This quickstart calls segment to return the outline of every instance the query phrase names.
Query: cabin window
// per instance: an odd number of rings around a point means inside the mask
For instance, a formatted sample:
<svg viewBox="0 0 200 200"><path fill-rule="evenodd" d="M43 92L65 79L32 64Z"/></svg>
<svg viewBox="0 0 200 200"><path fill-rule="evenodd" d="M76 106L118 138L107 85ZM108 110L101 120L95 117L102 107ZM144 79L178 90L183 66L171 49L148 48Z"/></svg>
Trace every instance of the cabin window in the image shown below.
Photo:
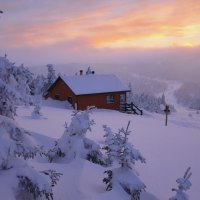
<svg viewBox="0 0 200 200"><path fill-rule="evenodd" d="M107 95L106 98L106 103L114 103L114 95Z"/></svg>
<svg viewBox="0 0 200 200"><path fill-rule="evenodd" d="M58 93L55 94L55 99L59 100L60 98L60 94Z"/></svg>

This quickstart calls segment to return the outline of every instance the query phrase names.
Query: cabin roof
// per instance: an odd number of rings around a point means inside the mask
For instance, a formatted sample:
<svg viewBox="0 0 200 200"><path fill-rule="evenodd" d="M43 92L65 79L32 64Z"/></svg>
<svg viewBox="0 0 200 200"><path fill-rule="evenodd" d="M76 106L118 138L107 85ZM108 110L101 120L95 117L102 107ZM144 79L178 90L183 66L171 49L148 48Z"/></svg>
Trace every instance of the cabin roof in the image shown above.
<svg viewBox="0 0 200 200"><path fill-rule="evenodd" d="M71 89L74 93L76 95L95 94L100 93L119 92L126 91L130 91L130 89L119 80L115 75L111 74L90 74L89 75L85 75L65 76L60 76L60 77Z"/></svg>

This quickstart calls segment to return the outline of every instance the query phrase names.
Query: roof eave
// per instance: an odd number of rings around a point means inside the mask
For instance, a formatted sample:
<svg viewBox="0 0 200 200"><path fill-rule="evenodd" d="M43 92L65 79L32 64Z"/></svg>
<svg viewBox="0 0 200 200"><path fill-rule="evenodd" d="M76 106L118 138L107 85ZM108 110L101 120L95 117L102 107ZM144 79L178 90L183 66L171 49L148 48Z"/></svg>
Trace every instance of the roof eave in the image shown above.
<svg viewBox="0 0 200 200"><path fill-rule="evenodd" d="M115 93L126 92L130 92L130 90L122 90L120 91L115 91L103 92L91 93L87 93L79 94L75 93L76 96L80 96L89 95L102 94Z"/></svg>

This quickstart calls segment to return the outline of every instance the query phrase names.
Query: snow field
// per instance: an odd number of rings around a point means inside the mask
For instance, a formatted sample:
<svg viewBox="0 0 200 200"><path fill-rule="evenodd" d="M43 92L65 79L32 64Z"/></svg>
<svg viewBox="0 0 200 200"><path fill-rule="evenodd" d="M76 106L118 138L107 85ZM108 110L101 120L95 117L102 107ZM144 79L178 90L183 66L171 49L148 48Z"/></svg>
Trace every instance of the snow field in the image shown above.
<svg viewBox="0 0 200 200"><path fill-rule="evenodd" d="M164 126L164 115L145 113L144 116L139 116L121 113L116 111L104 110L94 110L91 118L95 120L95 124L92 128L92 132L87 132L87 137L93 139L102 145L104 132L102 126L106 123L114 132L123 126L125 127L130 119L131 121L130 130L132 130L128 140L138 149L147 160L146 164L136 163L136 169L140 175L141 180L147 185L147 191L155 195L159 200L166 200L175 194L170 189L177 186L176 179L182 176L188 166L191 166L191 170L193 174L191 178L192 186L188 192L190 199L195 200L200 196L199 185L200 187L200 176L199 172L200 166L200 161L198 157L198 153L200 149L200 116L194 113L191 117L187 115L183 116L177 113L169 115L169 122L167 127ZM54 187L55 195L55 200L63 199L64 196L67 199L78 199L96 200L121 199L125 200L130 198L127 194L117 191L105 192L105 186L102 182L104 175L105 168L82 160L76 160L69 164L55 164L35 163L35 167L40 167L46 169L50 166L63 174L58 185ZM70 122L72 111L66 109L64 103L51 102L47 102L42 103L44 104L41 111L42 115L40 119L32 119L31 114L34 107L19 107L16 119L20 126L26 129L38 133L34 135L35 139L45 146L51 146L54 139L60 138L64 131L64 126L65 122ZM144 194L142 199L147 200Z"/></svg>

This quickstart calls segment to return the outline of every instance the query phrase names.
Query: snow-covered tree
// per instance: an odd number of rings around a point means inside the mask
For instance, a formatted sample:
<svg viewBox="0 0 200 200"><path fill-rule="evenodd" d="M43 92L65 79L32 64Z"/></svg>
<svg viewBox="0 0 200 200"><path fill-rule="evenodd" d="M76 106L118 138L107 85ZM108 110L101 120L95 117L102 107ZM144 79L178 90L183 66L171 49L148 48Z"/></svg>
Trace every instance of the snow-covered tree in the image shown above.
<svg viewBox="0 0 200 200"><path fill-rule="evenodd" d="M189 198L187 194L186 195L185 191L189 190L192 184L189 179L190 179L190 178L192 174L190 171L191 168L189 167L186 171L183 177L182 178L178 178L176 181L178 185L178 189L173 188L173 189L171 190L176 192L176 195L175 196L170 198L169 200L189 200Z"/></svg>
<svg viewBox="0 0 200 200"><path fill-rule="evenodd" d="M94 123L94 121L90 120L90 116L89 115L91 111L89 110L85 110L87 111L79 111L81 112L75 111L72 117L71 122L68 127L66 123L65 131L61 138L56 141L55 144L54 148L48 151L47 156L50 162L59 160L61 158L68 162L76 158L84 158L96 163L102 164L103 162L103 156L101 152L100 151L100 147L93 141L87 138L86 139L86 134L89 129L91 132L91 127Z"/></svg>
<svg viewBox="0 0 200 200"><path fill-rule="evenodd" d="M47 77L47 90L48 88L48 87L52 85L56 79L56 76L54 68L52 64L47 64L47 68L48 72Z"/></svg>
<svg viewBox="0 0 200 200"><path fill-rule="evenodd" d="M155 97L151 95L142 93L142 94L137 93L133 92L132 86L130 82L129 84L129 87L130 91L127 96L127 102L129 103L133 102L136 106L142 109L144 109L151 112L162 113L163 111L162 107L166 104L165 99L165 97L163 93L162 97Z"/></svg>
<svg viewBox="0 0 200 200"><path fill-rule="evenodd" d="M164 93L163 93L160 99L160 102L162 105L166 105L166 102Z"/></svg>
<svg viewBox="0 0 200 200"><path fill-rule="evenodd" d="M128 87L130 91L130 92L127 93L127 103L129 103L133 102L134 98L133 95L134 97L132 85L130 82L128 85Z"/></svg>
<svg viewBox="0 0 200 200"><path fill-rule="evenodd" d="M130 130L129 132L130 121L129 121L126 129L125 129L122 127L119 131L118 135L121 136L119 143L120 143L120 154L118 155L119 157L119 164L120 164L122 168L128 168L132 169L132 165L134 165L136 161L142 161L140 162L145 163L145 159L144 158L138 150L134 148L132 144L128 142L128 136L131 132Z"/></svg>
<svg viewBox="0 0 200 200"><path fill-rule="evenodd" d="M127 97L127 103L131 103L132 102L138 107L141 109L144 109L150 112L161 113L163 113L163 108L166 104L165 96L163 93L161 97L156 97L153 95L148 94L144 93L138 93L134 92L132 86L130 82L129 85L130 92L128 92ZM170 109L173 113L175 110L175 109L173 105L169 105L170 107Z"/></svg>
<svg viewBox="0 0 200 200"><path fill-rule="evenodd" d="M109 165L112 165L114 161L118 161L118 152L120 151L121 137L119 133L115 133L115 134L112 132L111 128L106 125L103 125L103 127L105 134L104 133L105 141L105 147L104 145L103 149L106 150L107 158L107 163L105 164Z"/></svg>
<svg viewBox="0 0 200 200"><path fill-rule="evenodd" d="M46 84L46 79L44 75L38 75L33 79L32 86L32 94L35 95L43 95L44 91L45 93L46 87L45 89L47 82Z"/></svg>
<svg viewBox="0 0 200 200"><path fill-rule="evenodd" d="M26 104L30 104L32 102L31 91L31 84L33 80L33 74L26 68L25 68L22 63L22 65L21 65L17 67L13 67L13 71L12 73L17 83L16 87L15 88L16 91L19 91L20 95L19 97L20 101Z"/></svg>
<svg viewBox="0 0 200 200"><path fill-rule="evenodd" d="M134 148L132 144L128 142L128 135L129 135L131 131L129 131L130 122L129 120L126 130L124 128L118 129L120 130L116 133L113 133L111 129L107 126L105 125L103 126L105 133L104 138L105 136L105 146L104 148L108 157L111 162L116 161L122 166L120 167L125 167L131 168L131 165L136 163L134 162L140 160L141 162L145 162L145 160L142 156L139 151Z"/></svg>
<svg viewBox="0 0 200 200"><path fill-rule="evenodd" d="M135 94L133 97L133 103L139 107L144 109L150 112L163 113L163 108L166 104L164 95L163 95L160 97L156 97L145 94ZM173 113L175 110L175 109L173 105L169 105L170 107L170 109Z"/></svg>
<svg viewBox="0 0 200 200"><path fill-rule="evenodd" d="M134 171L133 170L132 166L134 165L136 161L140 161L144 164L145 160L141 154L138 150L134 148L132 144L128 142L128 136L130 133L129 129L130 121L129 121L126 129L123 128L119 129L118 133L112 133L111 129L108 129L110 128L104 126L104 130L106 131L106 148L108 157L111 157L107 160L111 161L116 160L120 166L120 167L105 171L107 175L107 177L103 179L103 181L107 186L106 190L108 190L108 191L113 189L113 187L121 186L127 193L131 195L131 199L134 200L139 200L141 191L145 189L145 185L144 184L139 178L136 172Z"/></svg>
<svg viewBox="0 0 200 200"><path fill-rule="evenodd" d="M40 93L41 90L44 97L45 96L49 87L54 83L57 77L55 73L55 72L54 68L52 64L48 64L46 65L47 67L47 76L44 80L43 77L44 76L38 76L37 79L41 82L39 83L38 81L38 85L36 82L36 87L40 87L38 88Z"/></svg>
<svg viewBox="0 0 200 200"><path fill-rule="evenodd" d="M2 81L0 79L0 97L1 95L0 102L0 115L2 115L10 118L14 118L14 117L16 114L16 94L13 90L9 88L9 86Z"/></svg>
<svg viewBox="0 0 200 200"><path fill-rule="evenodd" d="M53 199L52 186L55 185L58 179L61 174L57 173L54 171L50 170L39 172L25 162L25 160L34 158L39 151L39 149L36 145L32 138L30 133L21 128L12 120L4 116L0 116L0 173L0 177L7 175L9 180L12 181L11 185L13 193L11 195L13 199L18 199L22 200L29 199L36 199L43 196L47 199Z"/></svg>
<svg viewBox="0 0 200 200"><path fill-rule="evenodd" d="M6 84L10 89L8 90L12 90L12 92L16 94L15 97L16 104L17 103L23 103L28 104L32 101L31 96L31 85L33 78L32 73L26 68L23 65L17 66L13 63L8 60L6 56L4 57L0 57L0 80Z"/></svg>

